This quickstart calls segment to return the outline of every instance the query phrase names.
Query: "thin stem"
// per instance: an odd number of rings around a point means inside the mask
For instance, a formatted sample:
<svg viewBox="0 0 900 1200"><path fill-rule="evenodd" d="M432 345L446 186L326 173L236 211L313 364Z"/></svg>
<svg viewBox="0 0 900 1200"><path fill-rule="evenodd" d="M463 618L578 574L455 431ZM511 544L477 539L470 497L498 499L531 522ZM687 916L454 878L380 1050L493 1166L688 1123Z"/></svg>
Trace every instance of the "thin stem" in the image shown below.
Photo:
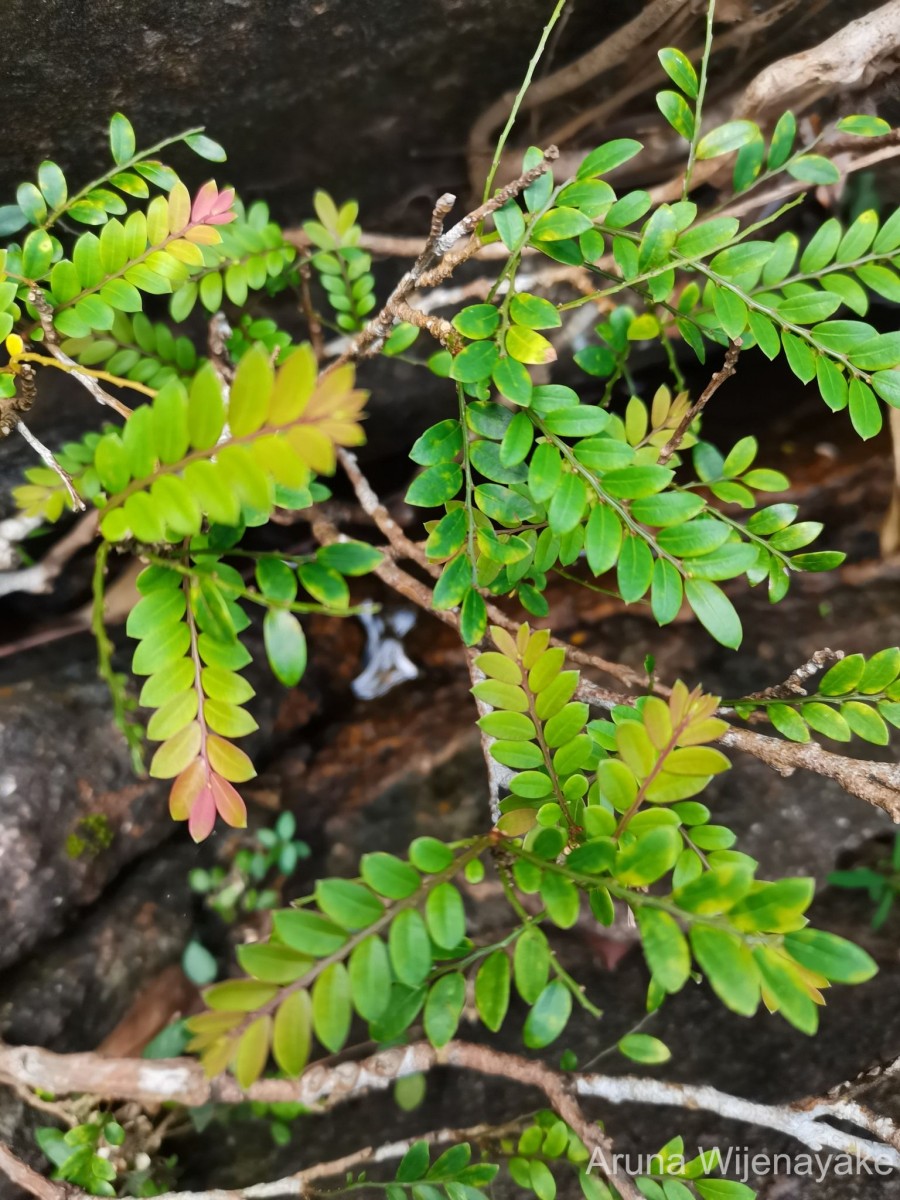
<svg viewBox="0 0 900 1200"><path fill-rule="evenodd" d="M708 0L705 42L702 57L697 99L695 108L693 132L690 142L688 158L684 176L682 192L682 201L687 198L690 186L690 181L696 157L696 151L700 138L702 110L707 85L708 65L712 47L715 0Z"/></svg>
<svg viewBox="0 0 900 1200"><path fill-rule="evenodd" d="M42 227L47 230L77 202L86 196L91 190L108 182L113 175L126 171L136 164L144 161L151 155L171 145L184 140L188 137L203 132L204 126L189 129L177 135L166 138L146 149L138 152L125 162L116 164L102 175L84 186L76 193L67 199L64 204L50 214Z"/></svg>
<svg viewBox="0 0 900 1200"><path fill-rule="evenodd" d="M114 375L108 372L87 367L77 364L71 364L56 358L31 352L23 352L15 356L15 361L23 361L37 363L70 373L86 375L113 385L129 388L137 391L152 398L156 396L156 390L138 382Z"/></svg>
<svg viewBox="0 0 900 1200"><path fill-rule="evenodd" d="M502 156L503 150L517 118L520 106L531 83L532 78L554 27L561 16L567 0L559 0L543 32L534 54L531 59L521 86L515 98L510 114L497 142L491 166L485 184L482 200L487 203Z"/></svg>
<svg viewBox="0 0 900 1200"><path fill-rule="evenodd" d="M466 419L466 402L464 392L461 384L457 384L457 391L462 439L462 449L465 483L465 506L467 526L467 552L471 569L472 586L477 588L475 538L475 526L473 512L473 494L474 488L469 449L468 430Z"/></svg>
<svg viewBox="0 0 900 1200"><path fill-rule="evenodd" d="M85 511L87 507L75 488L73 479L63 468L50 451L28 428L23 421L19 420L16 425L16 429L28 444L32 447L47 466L57 474L63 483L76 511Z"/></svg>

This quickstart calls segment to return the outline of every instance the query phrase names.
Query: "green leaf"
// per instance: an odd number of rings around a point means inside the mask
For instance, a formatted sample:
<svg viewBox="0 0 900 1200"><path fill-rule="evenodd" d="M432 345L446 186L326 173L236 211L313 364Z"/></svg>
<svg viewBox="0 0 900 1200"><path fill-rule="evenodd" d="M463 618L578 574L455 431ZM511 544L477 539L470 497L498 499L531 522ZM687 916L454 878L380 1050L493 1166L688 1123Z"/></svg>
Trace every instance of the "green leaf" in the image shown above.
<svg viewBox="0 0 900 1200"><path fill-rule="evenodd" d="M509 309L510 317L515 323L533 330L557 327L561 325L561 317L555 305L548 300L528 293L516 293L511 300Z"/></svg>
<svg viewBox="0 0 900 1200"><path fill-rule="evenodd" d="M677 223L674 211L669 205L663 204L658 207L646 224L639 247L638 268L641 273L657 268L668 261L670 252L675 243L677 235Z"/></svg>
<svg viewBox="0 0 900 1200"><path fill-rule="evenodd" d="M421 879L414 868L392 855L384 852L373 852L362 856L360 867L362 878L375 891L391 900L404 899L417 890L421 883Z"/></svg>
<svg viewBox="0 0 900 1200"><path fill-rule="evenodd" d="M336 1053L344 1046L349 1033L352 1016L350 983L346 967L339 961L328 966L316 979L312 989L312 1014L313 1028L318 1039L326 1049Z"/></svg>
<svg viewBox="0 0 900 1200"><path fill-rule="evenodd" d="M858 136L869 137L882 136L891 132L891 125L883 119L873 115L861 114L846 116L838 121L836 127L839 131Z"/></svg>
<svg viewBox="0 0 900 1200"><path fill-rule="evenodd" d="M580 476L573 473L567 473L562 476L560 484L551 498L548 510L548 518L551 530L558 536L564 535L576 527L582 519L587 501L587 488Z"/></svg>
<svg viewBox="0 0 900 1200"><path fill-rule="evenodd" d="M829 932L808 928L786 934L784 941L785 947L795 960L810 970L823 975L830 980L838 983L857 984L867 981L877 973L877 965L868 953L845 939Z"/></svg>
<svg viewBox="0 0 900 1200"><path fill-rule="evenodd" d="M318 881L315 890L316 901L321 911L339 926L352 931L360 930L376 922L385 913L382 904L367 887L349 880L333 878Z"/></svg>
<svg viewBox="0 0 900 1200"><path fill-rule="evenodd" d="M481 641L486 631L487 613L485 601L480 594L474 588L470 588L465 595L462 604L460 614L460 633L466 646L474 645Z"/></svg>
<svg viewBox="0 0 900 1200"><path fill-rule="evenodd" d="M409 488L405 498L408 504L423 507L436 507L454 498L462 486L462 472L458 463L444 462L431 467L415 478Z"/></svg>
<svg viewBox="0 0 900 1200"><path fill-rule="evenodd" d="M272 1049L276 1061L281 1069L291 1076L299 1075L307 1064L310 1050L312 1019L310 998L308 992L302 990L289 993L279 1006L274 1020Z"/></svg>
<svg viewBox="0 0 900 1200"><path fill-rule="evenodd" d="M118 166L134 157L136 145L134 131L130 122L122 113L116 112L111 119L109 132L111 152L114 161Z"/></svg>
<svg viewBox="0 0 900 1200"><path fill-rule="evenodd" d="M656 94L656 102L659 109L666 120L679 135L689 142L693 138L695 127L694 115L692 109L683 96L676 92L669 90L665 90Z"/></svg>
<svg viewBox="0 0 900 1200"><path fill-rule="evenodd" d="M651 608L654 618L661 627L674 620L680 610L683 599L683 587L682 578L674 564L664 558L659 558L654 562L651 583Z"/></svg>
<svg viewBox="0 0 900 1200"><path fill-rule="evenodd" d="M317 552L317 560L323 565L346 576L355 577L369 573L381 564L384 556L377 549L362 542L347 540L320 548Z"/></svg>
<svg viewBox="0 0 900 1200"><path fill-rule="evenodd" d="M686 258L701 258L728 244L739 230L739 222L736 218L726 217L718 217L689 228L678 237L676 245L679 254Z"/></svg>
<svg viewBox="0 0 900 1200"><path fill-rule="evenodd" d="M675 919L666 912L647 906L641 906L636 913L646 960L653 977L666 992L675 993L683 987L690 975L690 954L687 942Z"/></svg>
<svg viewBox="0 0 900 1200"><path fill-rule="evenodd" d="M430 1155L428 1144L424 1141L419 1141L414 1143L406 1153L398 1166L395 1178L399 1181L405 1183L412 1182L424 1178L430 1161Z"/></svg>
<svg viewBox="0 0 900 1200"><path fill-rule="evenodd" d="M786 167L787 172L799 181L820 184L831 184L840 181L840 173L838 169L830 160L819 155L811 154L806 154L793 159Z"/></svg>
<svg viewBox="0 0 900 1200"><path fill-rule="evenodd" d="M726 1006L741 1015L750 1016L755 1012L759 1001L759 973L750 951L740 938L724 930L704 925L693 925L690 931L690 940L694 955L713 989Z"/></svg>
<svg viewBox="0 0 900 1200"><path fill-rule="evenodd" d="M533 386L529 373L526 367L511 357L507 356L498 360L492 371L491 377L494 384L503 396L516 403L526 407L531 403Z"/></svg>
<svg viewBox="0 0 900 1200"><path fill-rule="evenodd" d="M387 948L378 936L372 935L363 940L351 953L348 964L348 973L353 1004L360 1016L367 1021L374 1021L382 1016L389 1002L391 982L391 972Z"/></svg>
<svg viewBox="0 0 900 1200"><path fill-rule="evenodd" d="M263 622L264 640L267 657L272 670L281 683L289 687L295 686L302 677L306 667L307 657L306 639L301 624L294 614L284 609L270 609L266 614Z"/></svg>
<svg viewBox="0 0 900 1200"><path fill-rule="evenodd" d="M802 743L810 740L809 732L804 721L796 710L785 704L773 704L766 707L766 712L769 720L782 734L790 740Z"/></svg>
<svg viewBox="0 0 900 1200"><path fill-rule="evenodd" d="M491 337L498 327L500 320L500 313L495 305L486 303L469 306L461 310L452 320L452 324L457 331L468 339L479 340Z"/></svg>
<svg viewBox="0 0 900 1200"><path fill-rule="evenodd" d="M654 560L649 547L643 539L635 535L625 533L619 555L617 569L617 582L620 593L626 604L634 603L642 597L651 585Z"/></svg>
<svg viewBox="0 0 900 1200"><path fill-rule="evenodd" d="M854 428L862 439L867 440L879 433L882 427L882 412L874 393L869 386L855 376L849 382L849 413Z"/></svg>
<svg viewBox="0 0 900 1200"><path fill-rule="evenodd" d="M826 291L817 291L791 297L779 302L777 311L782 318L795 324L812 324L827 318L840 307L842 300L839 295Z"/></svg>
<svg viewBox="0 0 900 1200"><path fill-rule="evenodd" d="M508 1007L510 992L510 960L503 951L498 949L489 955L479 967L475 980L475 1000L476 1008L483 1023L495 1033L501 1028Z"/></svg>
<svg viewBox="0 0 900 1200"><path fill-rule="evenodd" d="M430 941L423 918L417 910L408 909L399 913L391 923L388 940L390 960L398 980L409 987L417 987L427 976L432 966L432 954Z"/></svg>
<svg viewBox="0 0 900 1200"><path fill-rule="evenodd" d="M464 976L458 972L451 972L439 977L430 989L425 1003L423 1022L426 1035L435 1047L439 1048L447 1044L453 1037L458 1026L465 1000L466 985Z"/></svg>
<svg viewBox="0 0 900 1200"><path fill-rule="evenodd" d="M592 227L592 221L582 212L574 208L562 206L552 209L536 220L530 233L533 239L543 241L556 241L574 238Z"/></svg>
<svg viewBox="0 0 900 1200"><path fill-rule="evenodd" d="M732 649L738 649L742 639L742 629L739 617L731 602L722 590L713 582L701 579L687 579L685 586L685 592L688 603L704 627L718 642Z"/></svg>
<svg viewBox="0 0 900 1200"><path fill-rule="evenodd" d="M565 984L558 980L553 980L542 991L534 1003L526 1019L523 1031L523 1042L528 1049L542 1049L558 1038L565 1028L571 1014L572 996Z"/></svg>
<svg viewBox="0 0 900 1200"><path fill-rule="evenodd" d="M643 149L642 144L634 139L624 138L604 143L586 156L577 170L577 179L585 179L606 174L628 161Z"/></svg>
<svg viewBox="0 0 900 1200"><path fill-rule="evenodd" d="M888 729L879 713L871 706L858 701L848 701L841 705L840 712L853 732L858 736L867 741L878 745L887 745L889 740L889 733Z"/></svg>
<svg viewBox="0 0 900 1200"><path fill-rule="evenodd" d="M658 51L658 58L667 75L688 96L693 99L697 98L699 85L696 72L690 61L682 51L672 47L668 47Z"/></svg>
<svg viewBox="0 0 900 1200"><path fill-rule="evenodd" d="M789 366L793 373L804 383L809 383L816 375L816 357L808 342L784 330L782 334L782 343Z"/></svg>
<svg viewBox="0 0 900 1200"><path fill-rule="evenodd" d="M453 358L450 370L450 378L462 383L475 383L489 378L499 356L499 352L494 341L478 341L468 346Z"/></svg>
<svg viewBox="0 0 900 1200"><path fill-rule="evenodd" d="M514 977L517 991L527 1004L534 1004L547 985L550 962L550 953L547 938L539 927L530 924L517 939L514 956Z"/></svg>
<svg viewBox="0 0 900 1200"><path fill-rule="evenodd" d="M425 906L425 917L429 933L438 946L448 949L454 949L465 937L466 921L462 898L458 890L450 882L442 882L428 894Z"/></svg>
<svg viewBox="0 0 900 1200"><path fill-rule="evenodd" d="M671 1057L671 1052L661 1039L645 1034L631 1033L619 1040L617 1047L624 1056L634 1061L642 1063L657 1064L668 1061Z"/></svg>
<svg viewBox="0 0 900 1200"><path fill-rule="evenodd" d="M622 525L615 511L608 505L600 503L593 506L585 529L584 547L589 567L595 576L603 574L615 564L619 556L623 533Z"/></svg>
<svg viewBox="0 0 900 1200"><path fill-rule="evenodd" d="M512 325L507 332L505 342L507 353L515 360L523 364L545 364L555 361L557 356L556 351L550 342L540 334L521 325Z"/></svg>
<svg viewBox="0 0 900 1200"><path fill-rule="evenodd" d="M22 257L22 272L27 278L35 280L41 279L50 268L53 256L53 243L49 235L43 229L35 229L26 238L23 246Z"/></svg>
<svg viewBox="0 0 900 1200"><path fill-rule="evenodd" d="M186 145L198 155L208 161L219 162L225 161L227 157L225 150L219 143L201 133L187 135L184 140Z"/></svg>
<svg viewBox="0 0 900 1200"><path fill-rule="evenodd" d="M301 953L317 957L325 957L340 949L347 940L347 932L324 917L312 911L304 909L286 909L277 911L273 917L274 928L281 941Z"/></svg>
<svg viewBox="0 0 900 1200"><path fill-rule="evenodd" d="M696 153L698 159L710 159L737 149L760 136L759 128L754 122L746 120L734 120L717 127L701 138L697 146Z"/></svg>

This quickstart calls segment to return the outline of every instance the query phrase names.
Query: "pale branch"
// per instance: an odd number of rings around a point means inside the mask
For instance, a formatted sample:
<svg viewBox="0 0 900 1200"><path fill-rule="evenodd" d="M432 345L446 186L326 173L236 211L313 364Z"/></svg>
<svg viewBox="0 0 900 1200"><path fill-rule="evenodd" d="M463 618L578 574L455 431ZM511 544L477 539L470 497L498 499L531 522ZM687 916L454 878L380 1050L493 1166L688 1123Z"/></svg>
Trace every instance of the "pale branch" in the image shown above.
<svg viewBox="0 0 900 1200"><path fill-rule="evenodd" d="M708 402L721 386L735 373L742 343L741 337L731 341L725 356L723 366L713 374L708 384L695 402L681 420L661 450L658 460L659 465L665 465L677 450L693 422L700 416Z"/></svg>
<svg viewBox="0 0 900 1200"><path fill-rule="evenodd" d="M170 1102L193 1106L210 1102L236 1103L249 1098L267 1103L298 1102L311 1106L332 1105L363 1094L387 1090L398 1079L439 1067L452 1067L508 1080L540 1091L554 1110L592 1150L599 1149L611 1164L612 1149L604 1133L581 1111L577 1098L600 1099L612 1104L633 1103L714 1113L723 1118L785 1133L816 1152L827 1149L900 1168L900 1130L891 1119L875 1114L842 1094L778 1105L765 1104L730 1095L710 1086L674 1083L655 1078L559 1073L542 1063L480 1045L453 1040L439 1051L426 1042L388 1048L359 1061L344 1061L332 1066L313 1064L297 1079L262 1079L243 1092L227 1074L209 1080L199 1062L185 1058L166 1060L110 1059L91 1053L61 1055L36 1047L13 1047L0 1043L0 1071L27 1087L64 1095L85 1091L108 1100L132 1100L147 1105ZM874 1140L836 1128L831 1120L850 1122ZM636 1197L629 1179L615 1179L622 1195ZM896 1073L900 1059L880 1071L879 1079ZM275 1192L256 1193L257 1199Z"/></svg>
<svg viewBox="0 0 900 1200"><path fill-rule="evenodd" d="M900 823L900 764L857 759L828 752L815 742L797 743L765 735L746 729L731 726L719 740L722 745L751 755L783 776L789 777L798 769L804 769L835 781L847 792L886 812L895 823ZM618 696L582 678L574 696L587 703L609 710L618 703L633 704L633 697Z"/></svg>
<svg viewBox="0 0 900 1200"><path fill-rule="evenodd" d="M798 667L782 682L741 698L739 702L769 699L794 698L807 695L805 685L813 675L828 668L845 657L845 651L835 651L826 647L814 652L807 661Z"/></svg>
<svg viewBox="0 0 900 1200"><path fill-rule="evenodd" d="M86 506L76 489L71 475L61 466L52 453L28 428L23 421L19 420L16 427L17 431L42 460L61 480L69 496L76 511L85 511Z"/></svg>
<svg viewBox="0 0 900 1200"><path fill-rule="evenodd" d="M430 562L390 515L359 466L356 456L346 448L338 447L336 452L338 460L352 485L362 509L372 520L394 549L405 558L416 562L435 578L439 578L441 571L437 565Z"/></svg>
<svg viewBox="0 0 900 1200"><path fill-rule="evenodd" d="M100 404L111 408L126 420L130 417L132 410L127 406L102 388L98 380L91 375L79 370L78 364L61 350L53 322L53 312L40 289L35 287L29 293L29 300L37 310L44 335L44 345L52 357L58 360L66 369Z"/></svg>
<svg viewBox="0 0 900 1200"><path fill-rule="evenodd" d="M397 318L397 310L419 287L431 287L447 278L453 269L477 250L477 241L470 241L455 258L449 253L463 238L470 234L484 218L518 195L545 172L558 153L554 145L545 150L541 162L499 191L491 200L469 213L447 231L443 233L443 222L457 200L450 192L442 195L434 207L429 234L422 250L410 269L399 280L381 310L353 340L347 349L324 370L326 375L343 364L379 353Z"/></svg>

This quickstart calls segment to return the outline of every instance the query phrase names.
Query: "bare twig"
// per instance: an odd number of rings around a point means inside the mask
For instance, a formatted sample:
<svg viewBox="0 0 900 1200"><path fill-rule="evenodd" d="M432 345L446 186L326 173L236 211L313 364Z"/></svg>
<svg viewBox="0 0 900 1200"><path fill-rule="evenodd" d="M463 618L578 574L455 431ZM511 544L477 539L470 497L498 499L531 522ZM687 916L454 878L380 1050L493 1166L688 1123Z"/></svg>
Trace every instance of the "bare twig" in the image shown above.
<svg viewBox="0 0 900 1200"><path fill-rule="evenodd" d="M828 668L846 656L844 651L835 651L826 647L814 652L806 662L798 667L782 682L741 698L740 702L758 700L788 698L806 695L805 683L815 674Z"/></svg>
<svg viewBox="0 0 900 1200"><path fill-rule="evenodd" d="M49 353L63 365L67 370L100 404L111 408L127 420L133 410L104 390L96 378L80 369L74 361L60 349L56 332L53 322L53 312L39 288L33 288L29 293L29 299L37 311L44 334L44 344Z"/></svg>
<svg viewBox="0 0 900 1200"><path fill-rule="evenodd" d="M299 266L301 309L305 318L312 348L317 362L321 362L324 356L324 341L322 323L313 303L310 285L311 275L311 269L308 261L302 261Z"/></svg>
<svg viewBox="0 0 900 1200"><path fill-rule="evenodd" d="M577 1098L598 1098L614 1104L633 1103L708 1111L726 1118L785 1133L814 1150L830 1149L900 1168L900 1131L895 1123L850 1100L845 1093L780 1105L766 1105L734 1096L709 1086L673 1083L652 1078L595 1074L560 1074L540 1062L466 1042L453 1041L439 1051L425 1041L383 1050L364 1059L310 1067L297 1079L263 1079L244 1092L229 1075L208 1079L200 1063L189 1059L154 1060L106 1059L92 1053L61 1055L35 1047L9 1047L0 1042L0 1071L32 1089L39 1088L63 1095L87 1091L98 1097L154 1104L165 1101L194 1105L210 1102L235 1103L248 1098L270 1103L280 1101L333 1105L365 1093L388 1089L397 1079L445 1065L501 1078L538 1089L591 1150L597 1149L612 1163L610 1142L582 1112ZM829 1120L848 1121L872 1137L873 1141L834 1127ZM33 1190L24 1179L36 1185L39 1181L18 1174L15 1179L36 1195L57 1200L57 1193ZM619 1176L615 1182L623 1196L637 1197L630 1179ZM882 1079L900 1072L900 1058L879 1072ZM18 1172L17 1164L0 1155L0 1167ZM272 1190L254 1196L274 1195L274 1184Z"/></svg>
<svg viewBox="0 0 900 1200"><path fill-rule="evenodd" d="M702 412L708 402L725 381L735 374L738 359L742 343L741 338L736 338L729 345L722 368L714 373L706 387L696 401L684 416L660 452L658 461L660 465L665 465L679 447L682 440L692 424Z"/></svg>
<svg viewBox="0 0 900 1200"><path fill-rule="evenodd" d="M56 473L63 483L76 511L85 511L86 505L76 490L71 475L63 469L52 453L28 428L21 419L16 426L17 430L20 434L48 467Z"/></svg>
<svg viewBox="0 0 900 1200"><path fill-rule="evenodd" d="M490 200L465 216L448 231L442 233L444 221L457 199L449 192L440 197L434 208L429 234L422 251L410 269L402 276L382 309L353 340L350 345L326 370L325 375L343 364L379 352L397 317L397 309L420 287L433 286L449 276L454 268L477 250L477 243L472 243L455 257L448 255L455 245L474 230L481 220L521 192L546 171L549 164L558 154L555 146L549 146L542 161L501 190Z"/></svg>

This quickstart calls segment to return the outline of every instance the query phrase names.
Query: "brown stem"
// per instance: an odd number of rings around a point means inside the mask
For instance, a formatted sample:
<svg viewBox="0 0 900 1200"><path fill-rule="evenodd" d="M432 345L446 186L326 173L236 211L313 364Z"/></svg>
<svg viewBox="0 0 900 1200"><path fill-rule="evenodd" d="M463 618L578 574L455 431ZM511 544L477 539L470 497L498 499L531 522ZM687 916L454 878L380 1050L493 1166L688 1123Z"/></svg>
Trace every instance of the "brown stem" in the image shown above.
<svg viewBox="0 0 900 1200"><path fill-rule="evenodd" d="M693 422L699 417L708 402L725 381L735 374L738 358L742 343L741 338L736 338L731 343L726 353L722 368L714 373L706 387L697 400L684 416L660 452L658 464L665 465L678 448Z"/></svg>

